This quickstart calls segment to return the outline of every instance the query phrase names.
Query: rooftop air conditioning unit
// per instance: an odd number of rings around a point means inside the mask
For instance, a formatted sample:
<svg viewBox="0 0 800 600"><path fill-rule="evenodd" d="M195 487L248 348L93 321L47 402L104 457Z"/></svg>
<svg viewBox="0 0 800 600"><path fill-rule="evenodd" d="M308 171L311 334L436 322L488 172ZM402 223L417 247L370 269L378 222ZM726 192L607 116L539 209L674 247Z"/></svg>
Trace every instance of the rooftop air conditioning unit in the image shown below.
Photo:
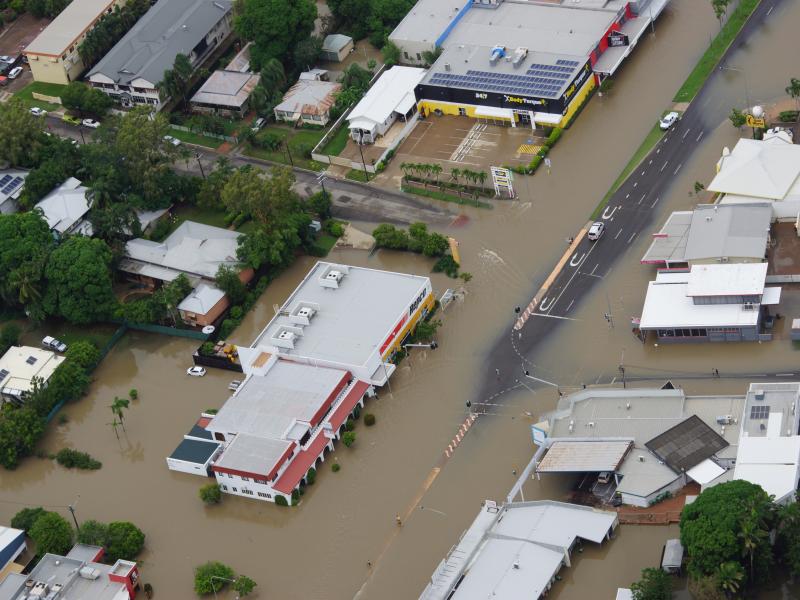
<svg viewBox="0 0 800 600"><path fill-rule="evenodd" d="M287 330L283 330L277 335L278 339L284 340L293 341L295 337L295 333Z"/></svg>
<svg viewBox="0 0 800 600"><path fill-rule="evenodd" d="M716 419L717 424L725 425L727 424L731 424L733 421L733 416L731 415L720 415L722 416L717 416Z"/></svg>
<svg viewBox="0 0 800 600"><path fill-rule="evenodd" d="M325 279L332 280L340 283L344 276L343 272L338 270L334 269L330 271L325 275Z"/></svg>
<svg viewBox="0 0 800 600"><path fill-rule="evenodd" d="M79 570L79 574L81 578L89 580L95 580L99 578L100 574L100 570L87 566L85 566Z"/></svg>
<svg viewBox="0 0 800 600"><path fill-rule="evenodd" d="M519 67L525 59L528 53L528 48L524 47L518 47L515 51L512 59L512 63L514 67Z"/></svg>
<svg viewBox="0 0 800 600"><path fill-rule="evenodd" d="M445 71L451 71L451 67L450 63L445 63L444 66Z"/></svg>
<svg viewBox="0 0 800 600"><path fill-rule="evenodd" d="M315 312L316 311L312 308L303 306L305 307L302 307L298 310L297 315L303 317L310 319L314 316Z"/></svg>
<svg viewBox="0 0 800 600"><path fill-rule="evenodd" d="M595 427L595 422L589 422L588 425L588 427L593 428Z"/></svg>
<svg viewBox="0 0 800 600"><path fill-rule="evenodd" d="M639 462L645 462L645 457L643 455L639 455L638 458Z"/></svg>

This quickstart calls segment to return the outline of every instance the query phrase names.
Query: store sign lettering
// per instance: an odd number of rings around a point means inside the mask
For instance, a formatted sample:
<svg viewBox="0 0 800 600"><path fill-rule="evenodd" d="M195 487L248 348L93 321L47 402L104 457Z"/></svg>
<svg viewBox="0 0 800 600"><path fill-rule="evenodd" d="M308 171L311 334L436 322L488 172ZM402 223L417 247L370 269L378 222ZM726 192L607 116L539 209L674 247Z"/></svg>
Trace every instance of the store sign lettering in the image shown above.
<svg viewBox="0 0 800 600"><path fill-rule="evenodd" d="M478 99L487 99L489 94L476 92L474 96Z"/></svg>
<svg viewBox="0 0 800 600"><path fill-rule="evenodd" d="M427 290L423 290L420 294L412 303L409 308L409 316L413 314L425 298L427 294Z"/></svg>
<svg viewBox="0 0 800 600"><path fill-rule="evenodd" d="M582 84L585 80L589 72L589 66L587 63L581 73L578 77L573 83L564 93L565 99L569 100L572 96Z"/></svg>
<svg viewBox="0 0 800 600"><path fill-rule="evenodd" d="M518 104L543 105L545 101L539 100L532 100L532 99L515 96L504 95L504 101L507 103Z"/></svg>

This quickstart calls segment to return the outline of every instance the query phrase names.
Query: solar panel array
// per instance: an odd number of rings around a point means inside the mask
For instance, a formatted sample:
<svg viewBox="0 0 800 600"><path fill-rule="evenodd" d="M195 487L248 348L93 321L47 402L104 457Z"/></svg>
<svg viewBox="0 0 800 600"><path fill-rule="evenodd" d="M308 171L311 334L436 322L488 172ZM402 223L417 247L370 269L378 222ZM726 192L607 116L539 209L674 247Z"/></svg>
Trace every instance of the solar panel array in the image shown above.
<svg viewBox="0 0 800 600"><path fill-rule="evenodd" d="M9 195L22 185L24 179L18 176L4 175L0 180L0 193L5 195Z"/></svg>
<svg viewBox="0 0 800 600"><path fill-rule="evenodd" d="M770 406L760 405L751 406L751 410L750 419L767 419L769 416Z"/></svg>

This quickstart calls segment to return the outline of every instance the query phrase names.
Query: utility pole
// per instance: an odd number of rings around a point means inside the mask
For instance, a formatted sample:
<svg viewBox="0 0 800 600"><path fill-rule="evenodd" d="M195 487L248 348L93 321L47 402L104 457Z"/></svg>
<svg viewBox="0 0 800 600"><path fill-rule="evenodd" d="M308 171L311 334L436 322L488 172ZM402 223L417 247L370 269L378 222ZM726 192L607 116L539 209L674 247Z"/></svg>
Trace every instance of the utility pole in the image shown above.
<svg viewBox="0 0 800 600"><path fill-rule="evenodd" d="M623 388L626 389L625 369L624 364L624 354L625 350L623 347L621 355L620 363L618 368L621 375L623 384Z"/></svg>
<svg viewBox="0 0 800 600"><path fill-rule="evenodd" d="M291 154L290 147L288 141L285 141L284 143L291 166L294 167L293 159Z"/></svg>
<svg viewBox="0 0 800 600"><path fill-rule="evenodd" d="M195 153L195 158L197 159L198 165L200 169L201 174L204 180L206 178L201 160L201 154L198 152Z"/></svg>
<svg viewBox="0 0 800 600"><path fill-rule="evenodd" d="M317 174L317 182L321 185L322 191L324 196L327 196L327 193L325 189L324 183L326 176L324 171L323 171Z"/></svg>
<svg viewBox="0 0 800 600"><path fill-rule="evenodd" d="M75 524L76 531L80 530L79 529L79 524L76 517L75 511L75 507L77 504L79 497L78 495L78 498L76 498L75 502L69 505L68 508L71 514Z"/></svg>
<svg viewBox="0 0 800 600"><path fill-rule="evenodd" d="M613 316L611 308L610 301L607 290L606 291L607 307L607 311L604 316L604 317L609 324L610 328L614 328Z"/></svg>
<svg viewBox="0 0 800 600"><path fill-rule="evenodd" d="M360 131L359 136L359 147L360 155L362 160L362 164L364 171L366 183L369 181L369 174L367 170L363 153L363 131Z"/></svg>

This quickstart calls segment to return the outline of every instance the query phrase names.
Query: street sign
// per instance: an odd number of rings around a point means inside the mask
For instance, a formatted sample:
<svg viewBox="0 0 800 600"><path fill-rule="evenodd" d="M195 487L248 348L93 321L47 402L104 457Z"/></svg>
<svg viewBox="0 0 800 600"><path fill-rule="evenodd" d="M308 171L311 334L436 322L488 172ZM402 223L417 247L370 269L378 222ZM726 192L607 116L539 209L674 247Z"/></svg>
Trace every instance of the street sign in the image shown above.
<svg viewBox="0 0 800 600"><path fill-rule="evenodd" d="M512 174L510 170L505 168L492 166L490 169L493 180L495 191L498 196L503 192L507 193L509 198L514 198L514 192L512 182Z"/></svg>
<svg viewBox="0 0 800 600"><path fill-rule="evenodd" d="M757 128L765 128L766 123L764 118L757 118L752 115L748 114L746 116L746 125L750 127Z"/></svg>
<svg viewBox="0 0 800 600"><path fill-rule="evenodd" d="M545 157L544 162L545 166L549 169L552 165L551 160L550 158Z"/></svg>

